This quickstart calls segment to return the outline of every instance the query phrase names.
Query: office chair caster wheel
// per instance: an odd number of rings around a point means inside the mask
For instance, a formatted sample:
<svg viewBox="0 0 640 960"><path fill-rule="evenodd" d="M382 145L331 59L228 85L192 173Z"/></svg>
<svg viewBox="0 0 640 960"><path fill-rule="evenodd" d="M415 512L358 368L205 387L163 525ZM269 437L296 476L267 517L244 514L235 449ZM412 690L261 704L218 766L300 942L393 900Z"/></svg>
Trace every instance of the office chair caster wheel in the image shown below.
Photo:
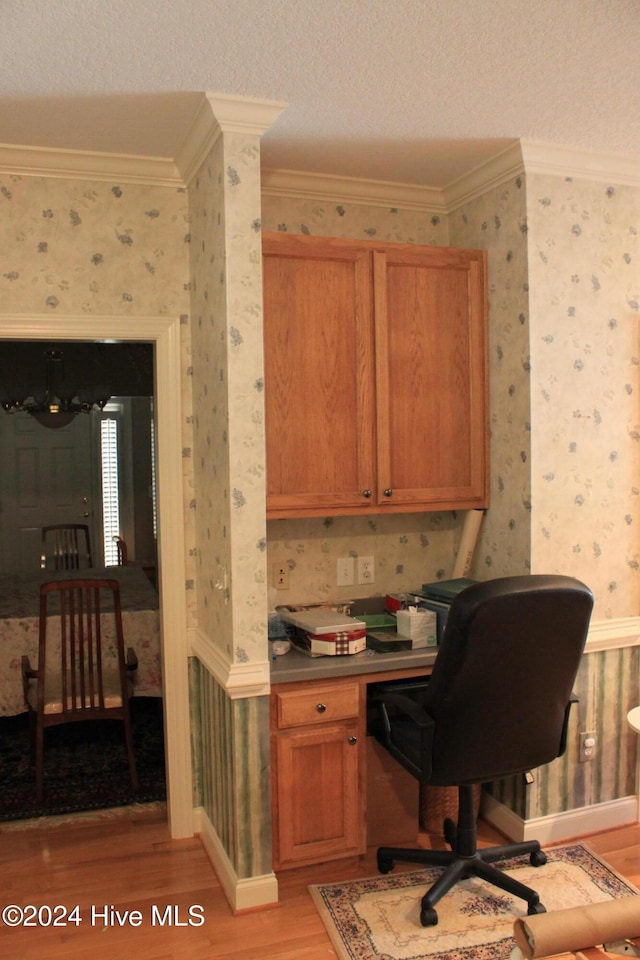
<svg viewBox="0 0 640 960"><path fill-rule="evenodd" d="M452 819L448 818L444 820L443 831L445 842L452 848L450 849L455 850L457 839L457 827L455 822Z"/></svg>
<svg viewBox="0 0 640 960"><path fill-rule="evenodd" d="M543 866L547 861L547 856L541 849L540 851L534 852L530 854L530 864L535 867Z"/></svg>
<svg viewBox="0 0 640 960"><path fill-rule="evenodd" d="M435 926L438 922L438 916L436 910L432 908L421 908L420 920L422 927Z"/></svg>
<svg viewBox="0 0 640 960"><path fill-rule="evenodd" d="M387 874L392 870L395 864L394 860L390 858L378 857L377 862L378 871L383 874Z"/></svg>
<svg viewBox="0 0 640 960"><path fill-rule="evenodd" d="M534 915L543 914L547 912L543 904L539 902L535 904L529 904L527 912L528 915Z"/></svg>

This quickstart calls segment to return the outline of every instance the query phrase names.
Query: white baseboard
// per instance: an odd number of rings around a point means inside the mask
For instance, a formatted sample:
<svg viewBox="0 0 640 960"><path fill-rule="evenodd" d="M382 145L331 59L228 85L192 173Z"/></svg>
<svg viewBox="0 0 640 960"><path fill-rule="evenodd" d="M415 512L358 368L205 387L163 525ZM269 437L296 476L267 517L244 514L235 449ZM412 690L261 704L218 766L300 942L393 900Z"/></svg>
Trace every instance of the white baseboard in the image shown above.
<svg viewBox="0 0 640 960"><path fill-rule="evenodd" d="M545 844L571 839L591 833L617 827L636 822L638 818L638 800L635 795L543 817L524 820L489 794L483 793L482 804L482 817L512 840L516 841L536 839Z"/></svg>
<svg viewBox="0 0 640 960"><path fill-rule="evenodd" d="M239 879L218 836L203 807L194 808L194 833L198 834L216 873L225 894L234 912L269 906L278 903L278 883L274 872L245 879Z"/></svg>

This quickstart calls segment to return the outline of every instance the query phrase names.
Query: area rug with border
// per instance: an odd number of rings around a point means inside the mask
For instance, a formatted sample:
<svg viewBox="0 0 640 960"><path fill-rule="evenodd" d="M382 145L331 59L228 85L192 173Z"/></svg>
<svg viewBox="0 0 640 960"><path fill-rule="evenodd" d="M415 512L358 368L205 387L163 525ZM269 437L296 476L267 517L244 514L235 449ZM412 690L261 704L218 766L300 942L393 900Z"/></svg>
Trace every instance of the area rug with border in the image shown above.
<svg viewBox="0 0 640 960"><path fill-rule="evenodd" d="M310 892L340 960L508 960L514 948L513 925L515 918L526 915L526 902L475 878L462 881L437 904L438 925L424 928L420 923L420 900L441 870L435 866L420 869L346 882L309 886ZM548 857L547 865L535 868L523 857L501 861L500 866L522 882L534 888L548 911L637 895L638 890L618 874L583 843L576 843L544 850Z"/></svg>
<svg viewBox="0 0 640 960"><path fill-rule="evenodd" d="M45 730L44 769L44 802L39 804L36 796L35 777L27 714L0 718L0 822L19 820L166 800L165 756L162 699L153 697L133 697L131 701L131 720L139 788L137 794L132 791L122 725L115 721L76 722Z"/></svg>

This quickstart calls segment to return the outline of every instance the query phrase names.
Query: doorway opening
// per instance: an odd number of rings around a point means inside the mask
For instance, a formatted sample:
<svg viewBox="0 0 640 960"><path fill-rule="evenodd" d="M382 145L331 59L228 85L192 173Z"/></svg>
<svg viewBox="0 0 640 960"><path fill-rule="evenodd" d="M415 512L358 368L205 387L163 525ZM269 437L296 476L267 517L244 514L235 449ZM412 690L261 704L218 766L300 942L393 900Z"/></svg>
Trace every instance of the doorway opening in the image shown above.
<svg viewBox="0 0 640 960"><path fill-rule="evenodd" d="M0 339L16 341L56 339L86 341L89 331L92 340L104 342L131 341L149 342L153 345L155 363L154 416L157 441L158 564L161 611L161 640L164 683L164 719L167 771L168 813L171 835L175 838L193 836L192 780L188 682L188 664L189 650L186 622L182 457L182 437L180 341L179 317L24 316L0 314Z"/></svg>

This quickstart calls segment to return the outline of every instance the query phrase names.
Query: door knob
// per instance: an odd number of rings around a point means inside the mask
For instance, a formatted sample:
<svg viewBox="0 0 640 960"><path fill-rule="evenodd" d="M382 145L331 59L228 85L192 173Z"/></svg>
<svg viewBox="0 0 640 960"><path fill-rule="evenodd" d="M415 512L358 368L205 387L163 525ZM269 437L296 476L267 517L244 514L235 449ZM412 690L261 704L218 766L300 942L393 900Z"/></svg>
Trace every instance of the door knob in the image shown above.
<svg viewBox="0 0 640 960"><path fill-rule="evenodd" d="M363 497L368 498L370 498L372 495L372 491L369 489L365 489L363 492Z"/></svg>
<svg viewBox="0 0 640 960"><path fill-rule="evenodd" d="M393 492L392 489L388 488L383 491L384 495L384 496L389 498L391 497Z"/></svg>
<svg viewBox="0 0 640 960"><path fill-rule="evenodd" d="M348 737L348 743L353 746L357 744L357 737L352 735Z"/></svg>

